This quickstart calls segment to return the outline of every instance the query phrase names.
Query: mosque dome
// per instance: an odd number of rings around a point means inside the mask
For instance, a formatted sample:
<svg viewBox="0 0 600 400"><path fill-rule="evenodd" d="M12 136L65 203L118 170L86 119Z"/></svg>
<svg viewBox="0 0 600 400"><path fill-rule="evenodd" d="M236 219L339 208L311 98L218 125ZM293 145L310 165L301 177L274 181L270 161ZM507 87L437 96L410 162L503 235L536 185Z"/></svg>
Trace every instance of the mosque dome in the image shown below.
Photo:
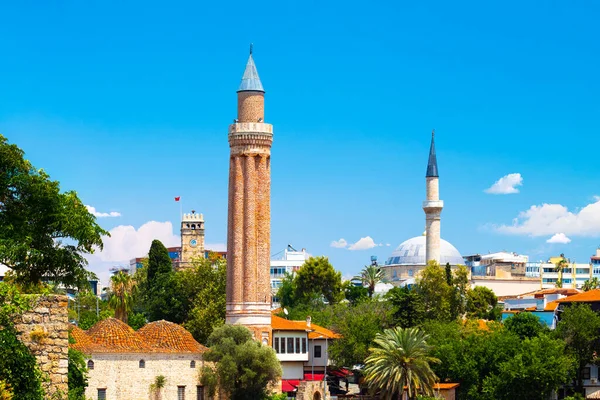
<svg viewBox="0 0 600 400"><path fill-rule="evenodd" d="M426 265L426 236L423 235L409 239L400 244L391 255L385 263L385 265ZM450 243L440 238L440 265L444 265L449 262L452 265L464 264L463 258L458 250Z"/></svg>

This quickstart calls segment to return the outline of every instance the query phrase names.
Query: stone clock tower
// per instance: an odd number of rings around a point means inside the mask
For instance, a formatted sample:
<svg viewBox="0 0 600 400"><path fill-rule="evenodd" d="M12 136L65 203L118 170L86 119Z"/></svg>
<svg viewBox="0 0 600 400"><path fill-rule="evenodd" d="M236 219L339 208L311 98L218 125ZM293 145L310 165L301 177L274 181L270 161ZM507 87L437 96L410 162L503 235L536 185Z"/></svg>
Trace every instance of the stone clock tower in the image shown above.
<svg viewBox="0 0 600 400"><path fill-rule="evenodd" d="M253 59L251 51L237 94L237 119L230 125L228 137L230 149L229 167L228 232L226 323L246 325L253 333L254 338L265 344L270 344L271 330L270 247L270 152L273 139L272 125L264 122L264 90Z"/></svg>
<svg viewBox="0 0 600 400"><path fill-rule="evenodd" d="M181 255L179 265L180 268L192 267L191 260L197 258L204 258L205 232L203 214L196 214L194 210L192 210L191 214L183 214L181 225Z"/></svg>

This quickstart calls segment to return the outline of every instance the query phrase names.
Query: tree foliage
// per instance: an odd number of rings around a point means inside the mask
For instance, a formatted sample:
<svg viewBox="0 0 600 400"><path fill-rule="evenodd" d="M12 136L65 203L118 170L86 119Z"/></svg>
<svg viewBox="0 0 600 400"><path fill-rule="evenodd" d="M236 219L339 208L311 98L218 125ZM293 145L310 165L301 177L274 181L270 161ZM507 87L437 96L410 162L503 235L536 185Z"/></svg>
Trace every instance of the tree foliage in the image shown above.
<svg viewBox="0 0 600 400"><path fill-rule="evenodd" d="M13 322L17 317L30 308L30 301L19 293L15 287L0 281L0 377L9 387L15 399L24 400L41 400L44 394L41 385L41 374L35 358L24 344L19 341Z"/></svg>
<svg viewBox="0 0 600 400"><path fill-rule="evenodd" d="M592 361L595 352L599 351L598 341L600 338L600 316L590 308L589 304L583 304L574 303L565 307L560 316L560 320L556 328L556 335L566 343L566 351L573 356L577 365L575 384L575 390L583 394L583 368Z"/></svg>
<svg viewBox="0 0 600 400"><path fill-rule="evenodd" d="M394 329L388 329L377 335L374 341L374 346L370 349L371 355L366 359L365 374L365 379L372 390L380 393L380 398L389 400L401 397L405 387L409 399L416 399L418 394L434 395L433 387L438 379L429 364L441 362L436 358L430 355L431 348L427 343L428 335L417 328L404 329L399 327Z"/></svg>
<svg viewBox="0 0 600 400"><path fill-rule="evenodd" d="M347 304L339 304L332 308L333 313L330 322L326 325L342 336L329 345L329 355L335 365L351 368L355 365L361 365L369 354L369 349L372 345L376 335L384 330L393 326L393 307L390 303L374 300L366 300L354 306Z"/></svg>
<svg viewBox="0 0 600 400"><path fill-rule="evenodd" d="M206 366L201 370L201 383L209 388L210 395L214 394L216 384L232 400L260 400L268 397L268 386L277 382L282 373L280 364L273 349L267 346L263 346L260 342L253 340L250 332L246 327L225 325L214 330L208 341L210 348L204 355L204 360L216 363L214 368Z"/></svg>
<svg viewBox="0 0 600 400"><path fill-rule="evenodd" d="M354 280L357 280L362 283L362 286L366 288L368 293L368 297L372 298L375 290L376 285L380 283L387 283L384 271L377 265L368 265L363 268L358 276L354 277Z"/></svg>
<svg viewBox="0 0 600 400"><path fill-rule="evenodd" d="M501 316L499 310L497 310L498 299L494 292L488 288L483 286L477 286L466 293L466 311L469 318L492 320L497 320Z"/></svg>
<svg viewBox="0 0 600 400"><path fill-rule="evenodd" d="M326 257L312 257L305 261L305 262L298 271L295 277L295 289L294 296L297 302L304 302L319 301L322 297L330 304L334 304L342 299L342 287L341 272L335 270Z"/></svg>
<svg viewBox="0 0 600 400"><path fill-rule="evenodd" d="M24 284L36 284L45 279L70 287L74 286L85 287L92 273L85 270L87 262L84 256L93 253L95 248L102 248L102 235L109 235L96 222L95 217L90 213L74 191L61 193L59 183L50 179L49 175L42 170L36 170L24 157L24 152L15 145L11 145L4 136L0 135L0 262L10 268L14 273L17 281Z"/></svg>
<svg viewBox="0 0 600 400"><path fill-rule="evenodd" d="M441 363L432 367L441 381L460 382L457 399L482 400L504 399L509 400L546 399L549 393L555 390L568 381L573 369L573 358L565 353L563 341L555 339L546 334L522 340L518 335L496 323L489 324L488 328L481 330L477 324L431 322L426 325L426 330L431 336L429 343L434 347L432 355L440 359Z"/></svg>
<svg viewBox="0 0 600 400"><path fill-rule="evenodd" d="M424 322L426 313L425 310L425 305L422 296L417 288L404 286L406 287L395 287L388 291L384 298L394 306L394 325L404 328L408 328L418 326Z"/></svg>
<svg viewBox="0 0 600 400"><path fill-rule="evenodd" d="M132 276L121 271L111 277L111 290L109 300L109 305L115 310L115 317L127 324L129 313L132 312L134 304L134 299L137 289L137 283Z"/></svg>
<svg viewBox="0 0 600 400"><path fill-rule="evenodd" d="M522 339L529 338L529 339L540 336L542 334L546 334L550 331L540 320L537 316L529 312L520 312L510 317L504 321L504 325L507 330L517 335Z"/></svg>

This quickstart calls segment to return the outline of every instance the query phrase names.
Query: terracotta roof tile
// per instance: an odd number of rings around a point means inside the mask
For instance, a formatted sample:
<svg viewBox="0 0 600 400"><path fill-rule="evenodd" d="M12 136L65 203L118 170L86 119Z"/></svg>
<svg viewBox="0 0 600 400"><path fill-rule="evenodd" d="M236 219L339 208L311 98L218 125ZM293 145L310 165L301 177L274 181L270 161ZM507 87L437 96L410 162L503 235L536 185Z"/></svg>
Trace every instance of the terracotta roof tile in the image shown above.
<svg viewBox="0 0 600 400"><path fill-rule="evenodd" d="M558 303L583 302L600 302L600 289L594 289L589 291L557 300Z"/></svg>
<svg viewBox="0 0 600 400"><path fill-rule="evenodd" d="M209 349L196 341L191 334L184 328L177 324L163 320L154 322L148 324L139 329L136 333L142 340L156 352L181 352L202 353Z"/></svg>
<svg viewBox="0 0 600 400"><path fill-rule="evenodd" d="M150 351L150 347L141 340L132 328L123 322L114 318L108 318L98 322L87 331L88 334L94 344L100 345L103 349L97 349L103 352L145 352Z"/></svg>
<svg viewBox="0 0 600 400"><path fill-rule="evenodd" d="M306 321L299 321L289 320L279 317L275 315L272 315L272 330L297 331L309 331L308 338L311 339L325 338L330 339L335 339L340 338L342 336L328 329L322 327L315 324L311 324L311 328L307 326Z"/></svg>
<svg viewBox="0 0 600 400"><path fill-rule="evenodd" d="M196 341L191 334L181 326L167 321L157 321L146 325L136 332L130 327L118 319L108 318L97 323L86 332L77 327L72 327L71 334L76 342L69 346L87 354L96 353L203 353L208 349Z"/></svg>
<svg viewBox="0 0 600 400"><path fill-rule="evenodd" d="M551 301L546 304L544 310L547 311L555 311L559 304L558 301Z"/></svg>

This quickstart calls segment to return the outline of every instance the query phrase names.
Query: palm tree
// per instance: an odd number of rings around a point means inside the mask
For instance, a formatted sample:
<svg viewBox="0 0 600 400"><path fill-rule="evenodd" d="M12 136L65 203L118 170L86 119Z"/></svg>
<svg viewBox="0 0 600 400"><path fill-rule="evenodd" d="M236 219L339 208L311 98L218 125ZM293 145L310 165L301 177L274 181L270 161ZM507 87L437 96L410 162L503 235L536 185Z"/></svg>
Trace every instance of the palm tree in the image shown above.
<svg viewBox="0 0 600 400"><path fill-rule="evenodd" d="M119 272L111 277L111 291L109 301L109 305L115 310L115 318L119 319L125 323L128 323L128 315L133 306L133 298L137 288L137 284L131 275L119 271Z"/></svg>
<svg viewBox="0 0 600 400"><path fill-rule="evenodd" d="M154 395L154 399L157 400L161 400L162 398L162 390L165 386L166 384L166 380L165 376L161 375L155 377L155 381L154 383L150 385L151 391Z"/></svg>
<svg viewBox="0 0 600 400"><path fill-rule="evenodd" d="M430 367L430 363L440 363L439 359L429 356L431 348L426 342L429 336L417 328L411 328L405 329L398 327L391 329L387 329L382 333L377 334L374 342L376 346L369 349L372 354L365 360L365 379L372 390L380 391L381 398L386 400L401 399L406 386L409 399L416 399L418 393L429 396L434 395L434 386L438 378Z"/></svg>
<svg viewBox="0 0 600 400"><path fill-rule="evenodd" d="M556 285L559 288L563 287L562 286L563 276L563 272L569 265L567 260L564 256L564 254L560 254L560 260L556 263L555 267L555 271L558 272L558 279Z"/></svg>
<svg viewBox="0 0 600 400"><path fill-rule="evenodd" d="M586 280L583 285L582 287L583 291L588 291L594 289L596 289L600 287L600 280L596 277L594 277L589 280Z"/></svg>
<svg viewBox="0 0 600 400"><path fill-rule="evenodd" d="M375 290L375 286L379 283L388 283L384 273L379 266L375 265L368 265L370 266L365 266L359 275L354 277L353 279L358 280L362 283L363 287L367 287L369 297L372 298Z"/></svg>

